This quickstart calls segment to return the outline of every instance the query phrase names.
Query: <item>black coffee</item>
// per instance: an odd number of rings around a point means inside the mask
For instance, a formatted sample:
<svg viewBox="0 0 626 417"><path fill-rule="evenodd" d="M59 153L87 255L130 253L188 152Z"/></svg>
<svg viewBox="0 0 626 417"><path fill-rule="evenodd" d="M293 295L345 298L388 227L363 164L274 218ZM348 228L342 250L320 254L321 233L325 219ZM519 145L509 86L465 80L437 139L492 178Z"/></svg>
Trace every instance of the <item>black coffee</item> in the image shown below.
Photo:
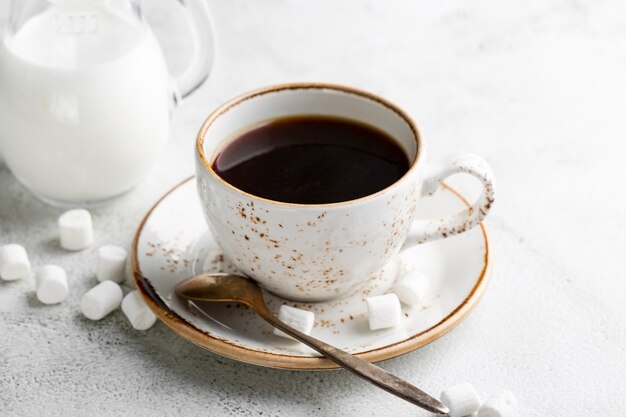
<svg viewBox="0 0 626 417"><path fill-rule="evenodd" d="M230 142L218 155L213 165L215 172L233 186L251 194L276 201L306 204L334 203L356 199L375 193L392 184L404 175L409 168L409 160L404 152L392 137L381 131L370 126L349 120L322 116L299 116L278 119L247 131Z"/></svg>

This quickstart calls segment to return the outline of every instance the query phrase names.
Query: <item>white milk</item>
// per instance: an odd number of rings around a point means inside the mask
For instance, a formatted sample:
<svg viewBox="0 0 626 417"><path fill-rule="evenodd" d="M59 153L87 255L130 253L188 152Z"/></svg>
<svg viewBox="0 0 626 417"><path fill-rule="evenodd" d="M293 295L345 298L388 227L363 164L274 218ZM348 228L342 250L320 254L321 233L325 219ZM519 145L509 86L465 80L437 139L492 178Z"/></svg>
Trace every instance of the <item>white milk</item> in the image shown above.
<svg viewBox="0 0 626 417"><path fill-rule="evenodd" d="M123 193L138 183L150 170L168 139L171 101L170 80L161 50L154 36L146 26L101 8L90 14L84 27L59 27L59 14L52 10L31 18L13 37L8 37L0 48L0 151L15 176L40 197L63 202L98 201ZM78 29L85 33L67 33Z"/></svg>

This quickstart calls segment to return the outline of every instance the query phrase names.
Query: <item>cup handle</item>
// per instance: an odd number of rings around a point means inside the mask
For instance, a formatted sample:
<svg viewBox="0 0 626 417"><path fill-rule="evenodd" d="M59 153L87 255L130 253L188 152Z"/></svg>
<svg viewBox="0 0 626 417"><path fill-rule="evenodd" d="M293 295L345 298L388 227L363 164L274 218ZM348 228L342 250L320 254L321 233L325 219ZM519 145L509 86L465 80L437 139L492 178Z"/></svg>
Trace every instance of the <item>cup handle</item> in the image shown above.
<svg viewBox="0 0 626 417"><path fill-rule="evenodd" d="M483 189L479 198L468 208L455 214L439 218L414 221L402 249L418 244L443 238L462 233L479 224L486 216L493 204L495 193L495 184L493 172L488 163L480 157L469 153L449 155L439 162L428 167L428 174L423 183L421 194L423 198L434 195L446 178L458 173L469 174L481 182Z"/></svg>
<svg viewBox="0 0 626 417"><path fill-rule="evenodd" d="M216 39L211 15L206 0L177 0L183 6L189 25L193 46L192 56L185 70L174 79L174 99L177 104L200 87L207 79L213 66L216 49Z"/></svg>

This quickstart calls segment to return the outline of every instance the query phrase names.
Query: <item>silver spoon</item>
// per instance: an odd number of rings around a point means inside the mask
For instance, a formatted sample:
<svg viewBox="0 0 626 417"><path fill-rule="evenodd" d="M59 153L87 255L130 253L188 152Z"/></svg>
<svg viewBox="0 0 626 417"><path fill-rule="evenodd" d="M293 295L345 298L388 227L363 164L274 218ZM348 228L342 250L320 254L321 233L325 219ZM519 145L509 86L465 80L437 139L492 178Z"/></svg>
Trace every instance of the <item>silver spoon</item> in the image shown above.
<svg viewBox="0 0 626 417"><path fill-rule="evenodd" d="M429 411L440 414L446 414L450 411L444 404L416 387L375 365L298 331L277 319L270 311L265 304L260 287L253 281L245 277L232 274L216 273L212 274L202 274L179 283L175 289L177 296L195 301L222 302L236 302L241 303L251 308L270 324L317 351L334 362L378 387L407 401Z"/></svg>

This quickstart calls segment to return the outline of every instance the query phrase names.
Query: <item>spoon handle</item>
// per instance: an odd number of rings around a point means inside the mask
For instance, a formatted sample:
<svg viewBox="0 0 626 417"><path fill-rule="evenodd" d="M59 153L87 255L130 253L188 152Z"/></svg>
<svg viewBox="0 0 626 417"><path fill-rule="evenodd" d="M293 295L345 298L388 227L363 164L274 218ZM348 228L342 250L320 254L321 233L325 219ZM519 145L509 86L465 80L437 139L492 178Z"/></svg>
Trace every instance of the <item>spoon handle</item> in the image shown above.
<svg viewBox="0 0 626 417"><path fill-rule="evenodd" d="M406 381L391 374L379 367L337 348L305 334L289 326L276 318L267 308L257 310L261 317L272 325L312 348L339 365L382 389L426 410L439 414L447 414L449 411L447 407L439 401Z"/></svg>

